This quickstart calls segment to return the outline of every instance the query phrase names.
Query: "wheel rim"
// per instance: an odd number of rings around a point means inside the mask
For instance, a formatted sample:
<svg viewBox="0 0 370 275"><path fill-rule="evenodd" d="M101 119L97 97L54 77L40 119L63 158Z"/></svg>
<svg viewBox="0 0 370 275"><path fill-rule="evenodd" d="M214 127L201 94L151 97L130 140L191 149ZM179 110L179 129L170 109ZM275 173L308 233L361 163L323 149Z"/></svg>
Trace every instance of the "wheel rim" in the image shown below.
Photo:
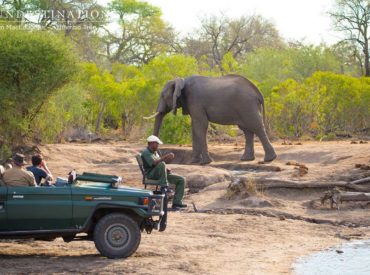
<svg viewBox="0 0 370 275"><path fill-rule="evenodd" d="M114 249L121 249L129 242L130 238L129 232L127 228L121 224L113 224L108 227L105 234L105 238L109 246Z"/></svg>

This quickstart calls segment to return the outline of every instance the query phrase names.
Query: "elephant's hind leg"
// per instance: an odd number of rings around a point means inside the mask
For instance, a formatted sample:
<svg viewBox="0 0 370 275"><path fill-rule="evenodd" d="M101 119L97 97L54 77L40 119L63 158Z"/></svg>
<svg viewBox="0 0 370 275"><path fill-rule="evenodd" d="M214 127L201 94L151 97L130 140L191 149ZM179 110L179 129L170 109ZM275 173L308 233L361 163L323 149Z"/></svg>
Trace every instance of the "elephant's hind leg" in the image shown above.
<svg viewBox="0 0 370 275"><path fill-rule="evenodd" d="M248 130L239 127L244 133L246 141L245 144L245 150L243 155L241 158L242 161L252 161L255 159L254 150L254 133Z"/></svg>
<svg viewBox="0 0 370 275"><path fill-rule="evenodd" d="M261 127L257 132L256 130L256 134L259 138L263 146L265 153L264 162L270 162L274 160L277 156L274 149L271 144L268 138L264 127Z"/></svg>

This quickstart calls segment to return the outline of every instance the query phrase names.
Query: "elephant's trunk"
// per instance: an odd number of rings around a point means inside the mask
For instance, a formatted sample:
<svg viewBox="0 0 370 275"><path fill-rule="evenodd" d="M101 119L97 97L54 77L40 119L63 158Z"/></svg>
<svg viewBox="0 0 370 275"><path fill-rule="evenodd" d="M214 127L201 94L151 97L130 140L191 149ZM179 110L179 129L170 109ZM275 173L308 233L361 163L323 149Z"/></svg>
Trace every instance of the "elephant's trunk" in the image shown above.
<svg viewBox="0 0 370 275"><path fill-rule="evenodd" d="M165 115L164 113L160 113L156 116L155 121L153 133L155 136L159 136L159 134L160 130L164 115Z"/></svg>

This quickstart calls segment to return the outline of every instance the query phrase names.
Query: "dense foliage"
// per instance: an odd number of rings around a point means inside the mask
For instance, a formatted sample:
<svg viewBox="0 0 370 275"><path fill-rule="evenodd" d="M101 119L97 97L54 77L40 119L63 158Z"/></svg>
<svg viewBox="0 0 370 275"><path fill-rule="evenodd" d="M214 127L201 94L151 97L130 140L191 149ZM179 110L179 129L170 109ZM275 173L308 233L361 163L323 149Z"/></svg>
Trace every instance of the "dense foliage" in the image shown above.
<svg viewBox="0 0 370 275"><path fill-rule="evenodd" d="M7 145L11 144L16 145L21 144L27 136L33 132L31 125L45 106L50 96L65 84L69 82L73 74L76 70L76 60L71 47L68 47L68 43L55 34L43 32L9 31L2 31L0 34L0 107L1 111L0 124L0 145Z"/></svg>

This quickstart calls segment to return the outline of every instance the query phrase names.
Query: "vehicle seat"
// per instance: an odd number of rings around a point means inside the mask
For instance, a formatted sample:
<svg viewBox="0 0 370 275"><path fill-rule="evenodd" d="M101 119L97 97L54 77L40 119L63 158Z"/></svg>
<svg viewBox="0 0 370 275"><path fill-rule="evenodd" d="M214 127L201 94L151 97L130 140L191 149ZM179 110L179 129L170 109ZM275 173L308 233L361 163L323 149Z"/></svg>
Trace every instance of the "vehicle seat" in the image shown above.
<svg viewBox="0 0 370 275"><path fill-rule="evenodd" d="M140 154L136 155L136 157L139 167L143 177L142 183L144 184L146 190L147 186L147 185L151 185L156 186L156 190L158 190L158 186L160 185L160 181L158 180L149 179L146 177L142 158Z"/></svg>

